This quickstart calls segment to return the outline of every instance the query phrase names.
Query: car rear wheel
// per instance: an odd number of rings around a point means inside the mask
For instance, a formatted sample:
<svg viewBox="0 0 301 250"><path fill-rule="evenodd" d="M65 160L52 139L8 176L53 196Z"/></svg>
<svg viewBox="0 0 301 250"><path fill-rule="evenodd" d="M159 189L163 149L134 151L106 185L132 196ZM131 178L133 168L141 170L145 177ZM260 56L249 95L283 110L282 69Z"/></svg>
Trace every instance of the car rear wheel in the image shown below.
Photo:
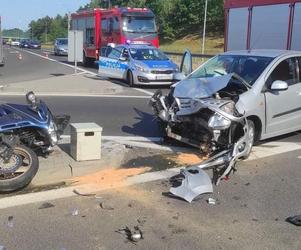
<svg viewBox="0 0 301 250"><path fill-rule="evenodd" d="M132 72L129 70L127 73L127 83L130 87L134 87L135 86Z"/></svg>

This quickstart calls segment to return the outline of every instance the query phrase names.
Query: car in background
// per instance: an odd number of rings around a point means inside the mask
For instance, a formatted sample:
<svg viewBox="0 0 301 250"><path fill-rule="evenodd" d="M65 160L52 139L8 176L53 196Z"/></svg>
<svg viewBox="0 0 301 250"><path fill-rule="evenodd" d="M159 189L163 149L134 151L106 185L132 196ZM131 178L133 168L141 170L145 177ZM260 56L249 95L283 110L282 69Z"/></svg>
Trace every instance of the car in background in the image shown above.
<svg viewBox="0 0 301 250"><path fill-rule="evenodd" d="M16 40L11 41L11 44L9 45L14 46L19 46L20 45L20 41Z"/></svg>
<svg viewBox="0 0 301 250"><path fill-rule="evenodd" d="M40 42L35 40L31 40L30 42L29 40L29 47L27 48L36 49L40 49L41 47L41 43Z"/></svg>
<svg viewBox="0 0 301 250"><path fill-rule="evenodd" d="M23 40L20 43L19 47L22 48L38 49L42 48L41 47L41 43L38 41L34 41L27 39Z"/></svg>
<svg viewBox="0 0 301 250"><path fill-rule="evenodd" d="M54 43L54 54L57 55L68 55L68 39L66 38L57 38Z"/></svg>
<svg viewBox="0 0 301 250"><path fill-rule="evenodd" d="M28 39L24 39L23 41L22 39L19 45L20 48L28 48L29 47L29 43L31 41Z"/></svg>
<svg viewBox="0 0 301 250"><path fill-rule="evenodd" d="M102 48L100 57L98 62L99 64L99 75L105 77L122 79L126 81L131 87L137 85L170 85L177 81L179 72L179 67L160 50L152 45L146 44L122 44L113 48L109 46Z"/></svg>

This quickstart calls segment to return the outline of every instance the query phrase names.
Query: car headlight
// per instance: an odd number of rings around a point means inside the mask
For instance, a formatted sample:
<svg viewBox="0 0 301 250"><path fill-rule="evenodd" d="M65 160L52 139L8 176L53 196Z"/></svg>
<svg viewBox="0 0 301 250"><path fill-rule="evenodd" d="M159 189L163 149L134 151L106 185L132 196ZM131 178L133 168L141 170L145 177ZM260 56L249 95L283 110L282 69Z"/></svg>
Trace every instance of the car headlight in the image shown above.
<svg viewBox="0 0 301 250"><path fill-rule="evenodd" d="M28 103L32 105L36 105L37 103L37 99L33 91L31 91L26 94L26 99Z"/></svg>
<svg viewBox="0 0 301 250"><path fill-rule="evenodd" d="M233 102L228 102L228 103L220 107L221 110L227 113L232 115L233 114L235 110L235 106Z"/></svg>
<svg viewBox="0 0 301 250"><path fill-rule="evenodd" d="M208 126L213 129L216 130L224 130L229 128L231 124L231 121L228 119L217 113L216 113L209 119L208 124Z"/></svg>
<svg viewBox="0 0 301 250"><path fill-rule="evenodd" d="M136 69L141 72L147 73L150 71L146 68L141 67L143 66L138 65L135 64Z"/></svg>
<svg viewBox="0 0 301 250"><path fill-rule="evenodd" d="M56 133L57 129L57 128L54 122L51 120L49 124L48 131L48 133L50 137L51 143L52 145L56 145L58 141L57 132Z"/></svg>
<svg viewBox="0 0 301 250"><path fill-rule="evenodd" d="M180 70L178 66L176 66L176 68L174 70L175 74L176 73L180 72Z"/></svg>

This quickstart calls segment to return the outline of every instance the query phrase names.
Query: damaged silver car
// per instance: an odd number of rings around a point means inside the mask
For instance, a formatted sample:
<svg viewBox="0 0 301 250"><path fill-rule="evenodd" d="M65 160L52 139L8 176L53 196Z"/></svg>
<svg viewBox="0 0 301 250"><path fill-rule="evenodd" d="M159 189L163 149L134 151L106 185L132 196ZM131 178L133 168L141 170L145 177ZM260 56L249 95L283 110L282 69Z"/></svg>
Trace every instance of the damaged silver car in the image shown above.
<svg viewBox="0 0 301 250"><path fill-rule="evenodd" d="M216 56L191 73L191 54L186 51L181 67L187 75L185 79L173 85L168 95L164 97L160 90L154 94L150 102L156 115L166 131L167 136L199 148L204 153L210 156L208 160L197 165L186 168L180 173L181 185L169 191L174 194L185 199L190 202L198 195L212 189L203 170L208 169L213 169L213 182L217 184L234 170L237 160L247 158L255 141L301 129L301 76L300 72L301 66L301 52L259 50L257 51L247 51L229 52Z"/></svg>

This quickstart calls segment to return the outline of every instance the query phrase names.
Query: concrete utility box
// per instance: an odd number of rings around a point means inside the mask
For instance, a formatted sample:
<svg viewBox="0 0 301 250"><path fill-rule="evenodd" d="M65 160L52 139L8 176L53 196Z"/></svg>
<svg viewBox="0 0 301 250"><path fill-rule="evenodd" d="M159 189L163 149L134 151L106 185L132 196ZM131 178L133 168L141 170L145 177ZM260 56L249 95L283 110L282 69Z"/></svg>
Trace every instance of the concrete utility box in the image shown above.
<svg viewBox="0 0 301 250"><path fill-rule="evenodd" d="M71 133L71 148L70 153L73 158L77 161L93 160L97 160L101 159L101 141L102 127L101 127L95 123L70 123Z"/></svg>

